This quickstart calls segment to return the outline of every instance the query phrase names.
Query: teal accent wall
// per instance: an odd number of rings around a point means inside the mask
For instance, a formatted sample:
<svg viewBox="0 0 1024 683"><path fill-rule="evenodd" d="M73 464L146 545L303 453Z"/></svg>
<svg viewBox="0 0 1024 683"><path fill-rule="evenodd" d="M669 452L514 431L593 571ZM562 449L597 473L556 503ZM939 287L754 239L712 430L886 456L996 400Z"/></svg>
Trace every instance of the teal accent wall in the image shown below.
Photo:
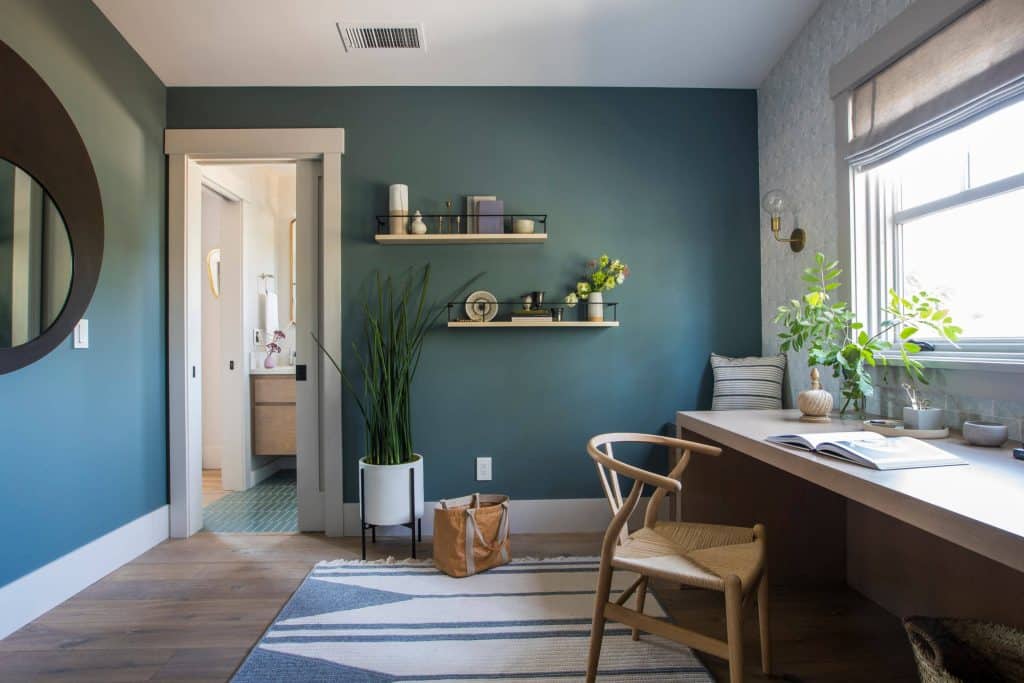
<svg viewBox="0 0 1024 683"><path fill-rule="evenodd" d="M760 285L755 92L749 91L672 89L355 87L351 88L169 88L168 128L292 127L343 127L347 138L343 167L343 348L361 336L360 288L375 270L395 274L430 261L435 277L433 291L438 297L482 270L487 274L475 285L504 298L539 288L555 299L570 287L588 259L605 252L630 264L634 275L606 298L620 302L621 328L602 330L438 330L429 336L414 388L414 439L426 459L426 494L429 500L477 491L501 491L519 499L590 497L602 495L584 447L589 436L606 431L662 431L678 410L709 406L708 353L757 354L760 349ZM461 208L466 194L497 194L509 212L547 212L551 236L544 246L380 246L373 243L374 216L386 210L389 183L409 184L411 209L437 213L448 198ZM344 401L345 493L348 501L357 500L356 467L364 432L353 400ZM494 481L475 482L474 458L494 457ZM640 451L633 457L653 467L664 467L664 458ZM350 352L343 361L349 372L357 372Z"/></svg>
<svg viewBox="0 0 1024 683"><path fill-rule="evenodd" d="M162 152L167 90L92 3L57 0L0 0L0 37L33 66L62 100L83 137L99 179L105 216L105 255L98 286L86 316L90 321L91 349L72 351L70 338L38 363L0 377L0 535L4 540L0 558L1 586L167 503L165 297L165 159Z"/></svg>

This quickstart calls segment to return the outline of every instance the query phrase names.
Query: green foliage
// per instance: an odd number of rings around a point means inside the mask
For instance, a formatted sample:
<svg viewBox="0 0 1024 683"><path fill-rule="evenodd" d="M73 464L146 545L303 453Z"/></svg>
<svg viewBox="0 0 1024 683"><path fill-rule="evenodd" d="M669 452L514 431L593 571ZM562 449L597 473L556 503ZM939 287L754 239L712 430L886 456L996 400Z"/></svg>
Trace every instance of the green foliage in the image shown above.
<svg viewBox="0 0 1024 683"><path fill-rule="evenodd" d="M411 462L413 458L410 403L412 382L419 363L426 334L436 323L445 310L443 306L428 306L427 299L431 270L428 263L418 278L413 272L406 275L398 283L389 276L383 279L377 273L374 290L363 304L365 349L353 342L353 352L362 376L363 391L359 392L338 362L313 335L317 344L341 375L345 386L352 394L364 419L366 431L366 463L376 465L393 465ZM466 289L467 284L453 296Z"/></svg>
<svg viewBox="0 0 1024 683"><path fill-rule="evenodd" d="M576 305L579 300L587 300L591 293L609 291L622 284L630 274L630 268L618 259L612 259L606 254L588 262L587 269L584 279L576 283L574 291L570 292L564 299L565 303L571 307Z"/></svg>
<svg viewBox="0 0 1024 683"><path fill-rule="evenodd" d="M844 413L851 402L858 408L863 408L863 401L874 393L869 369L887 363L882 352L896 350L912 378L927 384L923 371L923 365L913 357L921 348L911 340L923 329L953 343L961 333L939 298L922 291L907 299L890 289L888 304L881 310L886 317L872 334L857 320L844 301L833 301L833 293L841 287L839 279L842 272L837 261L827 262L823 254L817 253L815 266L805 269L802 279L807 285L807 292L801 300L793 300L778 309L775 320L786 329L779 334L782 351L807 349L809 366L819 365L833 369L833 377L841 378Z"/></svg>

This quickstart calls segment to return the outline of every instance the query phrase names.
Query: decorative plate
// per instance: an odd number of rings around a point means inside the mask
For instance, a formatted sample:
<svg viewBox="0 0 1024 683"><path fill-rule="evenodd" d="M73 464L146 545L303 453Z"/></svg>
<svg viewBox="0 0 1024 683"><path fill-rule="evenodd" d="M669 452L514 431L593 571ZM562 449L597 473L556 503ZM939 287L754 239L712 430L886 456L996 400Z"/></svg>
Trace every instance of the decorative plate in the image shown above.
<svg viewBox="0 0 1024 683"><path fill-rule="evenodd" d="M498 312L498 306L496 297L490 292L483 290L479 290L470 294L467 298L465 306L466 312L471 321L478 322L490 322L495 318Z"/></svg>
<svg viewBox="0 0 1024 683"><path fill-rule="evenodd" d="M883 419L871 419L863 421L864 430L875 432L887 436L904 436L922 439L940 439L949 437L949 432L948 428L926 430L906 429L902 421Z"/></svg>

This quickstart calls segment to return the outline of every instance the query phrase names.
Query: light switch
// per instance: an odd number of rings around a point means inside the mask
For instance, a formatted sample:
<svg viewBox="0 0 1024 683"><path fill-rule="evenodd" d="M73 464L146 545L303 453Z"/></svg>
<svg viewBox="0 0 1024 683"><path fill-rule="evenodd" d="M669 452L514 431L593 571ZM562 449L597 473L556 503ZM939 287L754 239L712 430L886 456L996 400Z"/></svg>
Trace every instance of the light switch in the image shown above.
<svg viewBox="0 0 1024 683"><path fill-rule="evenodd" d="M87 319L81 319L74 328L73 339L73 348L78 349L84 349L89 348L89 324Z"/></svg>
<svg viewBox="0 0 1024 683"><path fill-rule="evenodd" d="M476 481L488 481L492 480L492 458L488 457L478 457L476 460Z"/></svg>

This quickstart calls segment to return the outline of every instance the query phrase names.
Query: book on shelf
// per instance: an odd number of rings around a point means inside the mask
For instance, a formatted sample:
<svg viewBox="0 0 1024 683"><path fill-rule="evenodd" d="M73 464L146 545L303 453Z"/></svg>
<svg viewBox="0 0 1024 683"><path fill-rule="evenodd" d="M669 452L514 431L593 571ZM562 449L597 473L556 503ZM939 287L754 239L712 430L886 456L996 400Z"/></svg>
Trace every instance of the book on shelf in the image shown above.
<svg viewBox="0 0 1024 683"><path fill-rule="evenodd" d="M504 233L504 205L503 200L488 200L480 199L477 204L477 210L478 214L476 220L477 231L481 234L499 234Z"/></svg>
<svg viewBox="0 0 1024 683"><path fill-rule="evenodd" d="M851 463L878 470L887 470L932 467L968 464L964 460L935 446L911 437L886 437L878 433L865 431L776 435L765 438L768 442L789 446L836 458Z"/></svg>
<svg viewBox="0 0 1024 683"><path fill-rule="evenodd" d="M514 322L521 321L534 321L553 322L553 317L550 310L546 309L525 309L512 312L510 320Z"/></svg>

